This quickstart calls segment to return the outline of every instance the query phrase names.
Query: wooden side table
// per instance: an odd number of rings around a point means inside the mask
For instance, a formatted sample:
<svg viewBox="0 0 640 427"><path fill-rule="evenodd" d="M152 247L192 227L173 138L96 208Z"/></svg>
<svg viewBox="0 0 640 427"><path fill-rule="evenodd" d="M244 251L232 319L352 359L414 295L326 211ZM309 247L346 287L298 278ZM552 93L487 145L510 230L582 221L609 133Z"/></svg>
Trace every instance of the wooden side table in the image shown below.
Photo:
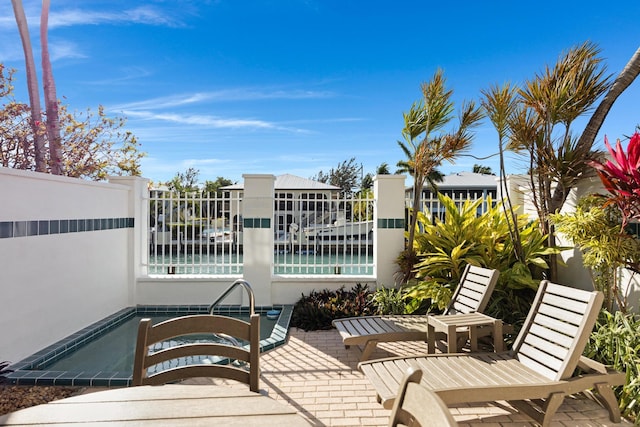
<svg viewBox="0 0 640 427"><path fill-rule="evenodd" d="M488 327L492 328L493 339L494 343L494 351L498 352L502 351L503 329L503 325L502 320L493 318L481 313L471 313L467 314L428 316L428 334L427 339L428 349L428 353L435 353L435 337L437 333L444 333L447 338L447 352L457 352L457 335L461 328L468 330L471 351L477 351L478 327Z"/></svg>

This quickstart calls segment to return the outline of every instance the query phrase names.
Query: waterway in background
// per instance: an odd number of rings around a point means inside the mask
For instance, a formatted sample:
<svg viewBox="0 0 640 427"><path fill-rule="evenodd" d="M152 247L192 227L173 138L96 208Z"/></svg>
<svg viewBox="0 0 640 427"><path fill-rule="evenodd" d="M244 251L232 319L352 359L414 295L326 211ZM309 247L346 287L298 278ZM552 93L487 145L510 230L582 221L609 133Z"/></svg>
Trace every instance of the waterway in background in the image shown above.
<svg viewBox="0 0 640 427"><path fill-rule="evenodd" d="M373 275L373 254L347 253L332 254L311 252L291 253L282 251L274 254L274 274L316 274L333 275L337 274L348 275ZM149 274L243 274L243 253L221 253L199 254L181 253L149 255Z"/></svg>

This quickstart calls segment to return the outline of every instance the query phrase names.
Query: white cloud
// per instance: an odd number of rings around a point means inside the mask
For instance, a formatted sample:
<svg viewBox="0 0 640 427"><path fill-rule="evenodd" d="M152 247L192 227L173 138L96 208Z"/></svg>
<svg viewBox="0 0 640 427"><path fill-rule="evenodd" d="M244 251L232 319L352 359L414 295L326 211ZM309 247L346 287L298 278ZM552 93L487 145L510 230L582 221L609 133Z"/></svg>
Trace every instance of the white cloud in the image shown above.
<svg viewBox="0 0 640 427"><path fill-rule="evenodd" d="M277 90L250 88L237 88L214 91L179 94L149 99L125 104L113 107L114 109L133 110L137 109L154 110L213 101L214 102L249 101L280 99L316 99L334 97L334 93L327 91L293 90Z"/></svg>
<svg viewBox="0 0 640 427"><path fill-rule="evenodd" d="M49 28L65 27L81 25L89 25L108 24L112 25L133 24L140 24L160 26L180 26L183 24L173 16L169 15L151 6L141 6L136 8L112 12L100 11L93 11L78 9L68 9L60 11L51 10L49 21Z"/></svg>
<svg viewBox="0 0 640 427"><path fill-rule="evenodd" d="M64 40L49 41L49 48L50 52L51 60L54 61L61 59L72 58L88 58L81 50L76 43Z"/></svg>
<svg viewBox="0 0 640 427"><path fill-rule="evenodd" d="M196 132L195 127L214 129L245 130L253 131L260 130L278 131L298 134L309 133L308 130L297 128L286 127L273 122L255 119L237 118L228 118L210 115L194 114L156 113L149 111L125 110L120 112L130 120L129 123L131 128L137 127L133 120L137 119L145 121L152 121L170 123L178 126L183 125L188 127L182 131L182 136Z"/></svg>
<svg viewBox="0 0 640 427"><path fill-rule="evenodd" d="M179 20L177 15L148 5L121 10L117 6L113 6L110 11L105 11L81 9L61 9L54 4L50 9L48 24L49 30L65 27L88 25L124 25L137 24L157 26L178 27L184 26L183 22ZM30 32L39 31L41 6L39 2L31 4L24 3L24 7ZM4 7L0 12L5 14L0 16L0 30L17 31L17 27L12 7Z"/></svg>

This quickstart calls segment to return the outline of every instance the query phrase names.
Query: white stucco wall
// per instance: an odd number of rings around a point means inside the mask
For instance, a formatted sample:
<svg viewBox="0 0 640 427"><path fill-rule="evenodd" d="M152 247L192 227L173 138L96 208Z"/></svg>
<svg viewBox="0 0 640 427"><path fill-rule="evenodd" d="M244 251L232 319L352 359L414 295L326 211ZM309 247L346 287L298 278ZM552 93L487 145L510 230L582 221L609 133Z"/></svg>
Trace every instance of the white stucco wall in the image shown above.
<svg viewBox="0 0 640 427"><path fill-rule="evenodd" d="M0 359L15 362L106 316L131 304L131 287L133 282L129 276L129 243L133 228L113 229L18 237L0 238L0 274L2 309L0 313L0 328L2 335L0 342ZM39 173L0 168L0 221L6 228L8 223L21 221L110 218L129 218L128 206L129 188L122 185L91 182Z"/></svg>

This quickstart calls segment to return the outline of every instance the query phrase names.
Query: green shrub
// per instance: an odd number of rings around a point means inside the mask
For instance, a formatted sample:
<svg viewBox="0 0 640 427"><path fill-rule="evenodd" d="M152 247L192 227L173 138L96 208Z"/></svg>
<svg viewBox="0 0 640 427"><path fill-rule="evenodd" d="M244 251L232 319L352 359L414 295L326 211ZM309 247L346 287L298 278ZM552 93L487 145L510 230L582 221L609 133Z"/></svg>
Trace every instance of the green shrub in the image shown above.
<svg viewBox="0 0 640 427"><path fill-rule="evenodd" d="M633 315L617 312L613 314L603 309L584 352L584 355L606 365L612 366L615 370L626 371L626 384L621 387L616 387L615 391L623 416L635 420L636 424L640 423L638 416L640 412L640 333L640 318Z"/></svg>
<svg viewBox="0 0 640 427"><path fill-rule="evenodd" d="M371 293L367 285L357 284L352 290L346 291L343 287L336 291L325 290L321 291L313 291L307 296L303 296L295 303L290 325L306 330L304 331L332 329L331 323L334 319L375 314L375 307L370 297Z"/></svg>
<svg viewBox="0 0 640 427"><path fill-rule="evenodd" d="M400 289L381 287L371 294L369 296L375 307L377 314L405 314L407 311L407 305L406 290L402 288Z"/></svg>
<svg viewBox="0 0 640 427"><path fill-rule="evenodd" d="M418 301L431 300L434 309L441 310L447 306L467 264L500 270L500 276L486 312L515 326L522 321L528 311L541 277L540 271L548 268L545 256L561 252L556 248L551 249L546 246L546 236L540 233L537 221L531 221L524 215L519 215L517 226L524 259L517 259L506 216L500 203L494 205L490 198L486 202L489 207L485 213L477 215L483 200L458 202L439 194L440 204L445 207L444 221L437 219L432 224L426 215L420 213L418 218L421 232L417 233L414 248L421 260L414 266L416 277L408 286L408 296Z"/></svg>

